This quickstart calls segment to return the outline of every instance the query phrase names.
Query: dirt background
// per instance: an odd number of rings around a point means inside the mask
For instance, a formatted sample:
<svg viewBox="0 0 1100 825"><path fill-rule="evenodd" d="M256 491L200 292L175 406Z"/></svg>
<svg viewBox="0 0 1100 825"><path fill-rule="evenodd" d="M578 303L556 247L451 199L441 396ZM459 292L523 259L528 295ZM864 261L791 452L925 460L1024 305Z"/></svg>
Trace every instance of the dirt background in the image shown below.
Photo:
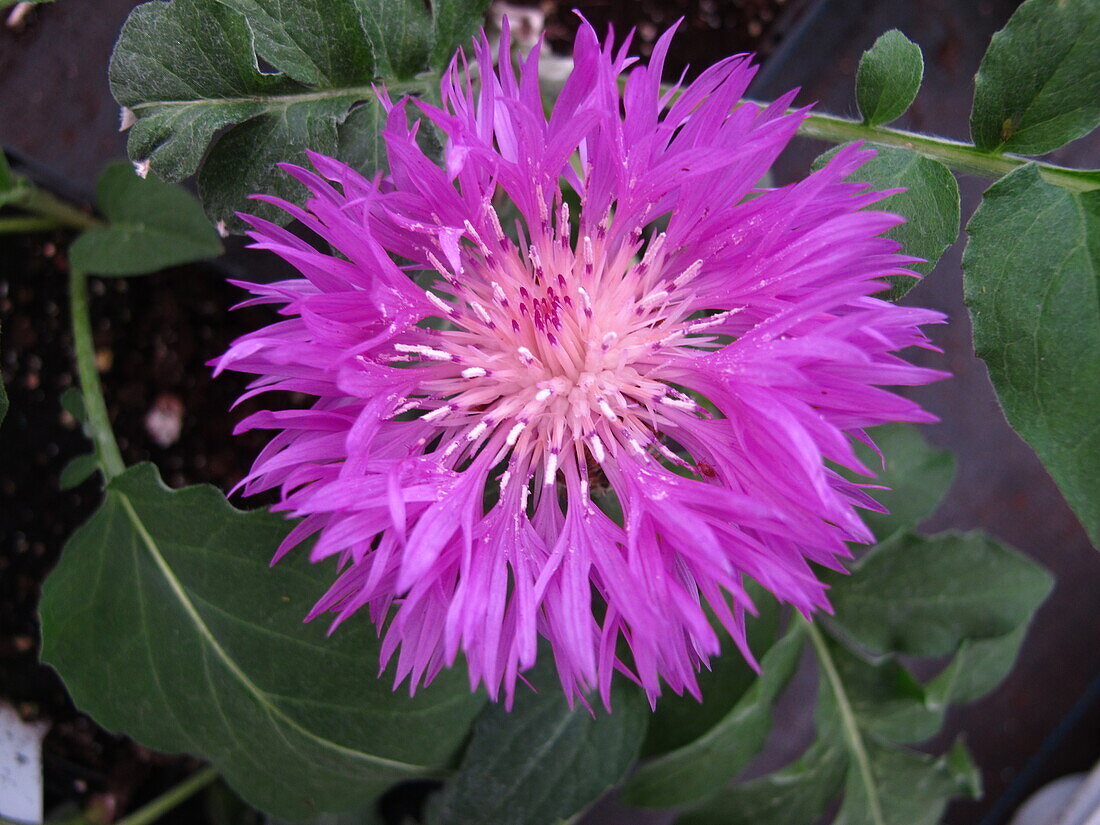
<svg viewBox="0 0 1100 825"><path fill-rule="evenodd" d="M933 331L946 356L926 359L953 372L956 378L912 392L944 422L925 431L930 440L959 454L959 472L950 497L927 528L984 528L1042 562L1058 576L1057 589L1038 615L1015 672L998 692L979 703L951 710L946 731L928 746L937 749L962 732L983 770L987 794L981 802L954 803L946 820L953 825L1004 823L1016 797L1059 775L1088 769L1100 755L1099 619L1094 607L1100 559L1034 456L1004 423L982 364L972 355L957 245L908 300L947 312L953 323ZM47 806L93 805L111 816L132 809L178 781L195 765L185 758L153 754L123 738L109 736L73 708L54 672L38 664L35 610L41 581L58 558L65 538L92 510L100 498L94 482L58 493L57 478L68 460L88 449L77 425L58 405L59 393L73 382L66 299L65 236L0 237L0 365L12 404L0 435L0 693L26 716L51 722L45 745ZM901 126L965 139L973 76L991 33L1001 26L1018 3L1010 0L611 0L576 4L596 26L638 27L637 51L644 54L658 33L682 15L686 21L668 57L670 80L689 63L700 69L733 51L757 51L764 63L751 94L767 99L798 85L801 100L838 114L855 114L852 86L859 55L884 30L898 27L924 48L925 86ZM172 485L209 482L227 489L242 475L259 442L228 435L238 415L226 413L242 382L237 375L211 381L204 364L237 335L265 321L262 309L226 314L239 295L225 277L270 268L270 261L235 244L218 264L181 267L148 278L93 282L93 320L106 393L127 462L154 460ZM106 81L107 56L133 0L62 1L36 9L19 29L0 28L0 143L23 158L25 170L75 201L88 200L99 169L126 151ZM812 678L795 685L765 760L774 765L795 755L810 734L806 708ZM208 794L178 809L164 822L241 822L239 810L218 814L226 797ZM665 823L670 816L620 809L612 798L589 813L585 823ZM567 44L578 23L568 4L543 3L548 36L555 47ZM798 139L776 168L780 182L802 175L824 145ZM180 415L180 437L160 447L145 422L154 408ZM1094 136L1061 150L1060 161L1100 166L1100 142ZM975 207L986 180L962 179L964 221Z"/></svg>

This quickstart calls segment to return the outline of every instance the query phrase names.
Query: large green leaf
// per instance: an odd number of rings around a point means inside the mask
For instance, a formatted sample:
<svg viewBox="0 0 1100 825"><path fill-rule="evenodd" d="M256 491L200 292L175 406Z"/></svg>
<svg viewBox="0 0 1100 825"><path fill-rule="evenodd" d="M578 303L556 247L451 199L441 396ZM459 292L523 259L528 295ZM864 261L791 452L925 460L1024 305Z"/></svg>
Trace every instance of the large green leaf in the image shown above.
<svg viewBox="0 0 1100 825"><path fill-rule="evenodd" d="M902 115L915 98L920 86L923 75L923 61L920 47L895 28L881 35L869 50L863 53L858 68L856 80L856 96L859 109L865 124L873 126L887 123Z"/></svg>
<svg viewBox="0 0 1100 825"><path fill-rule="evenodd" d="M123 162L109 165L99 178L97 190L99 206L108 221L106 226L94 227L83 232L70 247L71 265L84 272L100 275L124 276L150 273L167 267L222 254L222 243L196 200L180 186L138 176L130 164Z"/></svg>
<svg viewBox="0 0 1100 825"><path fill-rule="evenodd" d="M364 123L379 124L381 113L357 115L348 135L343 132L352 108L380 109L371 84L381 81L394 93L432 93L439 71L480 22L486 0L435 0L430 15L421 0L175 0L146 3L134 9L123 28L111 60L110 76L113 95L135 118L129 138L129 154L166 180L179 180L200 170L199 190L208 214L232 227L241 226L233 212L243 208L284 221L277 209L245 200L250 193L261 192L297 199L304 189L274 167L276 161L303 162L306 148L331 155L353 143L355 157L374 158L381 154L378 130L363 128ZM261 58L275 71L260 70Z"/></svg>
<svg viewBox="0 0 1100 825"><path fill-rule="evenodd" d="M623 799L628 804L646 807L661 807L681 804L707 795L734 777L751 762L763 746L772 724L772 706L796 669L805 642L802 633L796 630L789 633L767 652L761 663L761 675L730 712L702 736L689 744L645 764L633 775L623 790Z"/></svg>
<svg viewBox="0 0 1100 825"><path fill-rule="evenodd" d="M476 822L497 825L551 825L580 812L622 779L637 755L644 733L649 709L639 689L620 681L612 688L612 712L594 705L591 711L583 707L569 708L551 665L541 665L527 675L539 692L520 691L510 712L498 704L490 705L478 720L458 772L444 788L427 818L432 825L465 825Z"/></svg>
<svg viewBox="0 0 1100 825"><path fill-rule="evenodd" d="M990 639L1006 634L1027 621L1053 585L1049 574L1032 560L978 532L941 534L928 538L908 533L895 534L865 555L849 577L835 576L829 598L835 611L830 624L869 651L881 654L895 652L932 657L954 652L963 639Z"/></svg>
<svg viewBox="0 0 1100 825"><path fill-rule="evenodd" d="M1075 194L1043 182L1036 167L1026 165L990 187L967 227L970 237L963 259L965 297L973 319L975 350L985 363L1009 422L1037 453L1096 545L1100 546L1100 191Z"/></svg>
<svg viewBox="0 0 1100 825"><path fill-rule="evenodd" d="M876 151L876 155L849 176L850 180L868 183L874 190L906 189L873 204L871 208L901 214L907 221L885 233L902 244L903 253L925 259L908 267L923 275L930 273L946 248L958 239L960 226L960 198L957 181L951 171L940 162L926 158L911 150L867 142L865 146ZM918 281L908 276L891 276L892 290L879 294L894 302L907 293ZM835 147L814 160L814 167L819 168L842 147Z"/></svg>
<svg viewBox="0 0 1100 825"><path fill-rule="evenodd" d="M970 131L980 149L1036 155L1046 153L1088 133L1100 123L1100 5L1094 0L1028 0L1017 9L1004 29L994 35L977 75Z"/></svg>
<svg viewBox="0 0 1100 825"><path fill-rule="evenodd" d="M389 682L377 675L379 643L374 626L365 618L346 623L329 639L323 622L302 624L302 617L331 580L333 571L296 552L270 570L267 561L288 529L285 520L263 511L243 512L232 508L218 491L205 485L172 492L162 484L152 464L141 464L110 481L102 507L67 543L60 563L45 584L42 602L43 659L59 670L76 704L109 730L127 734L152 749L189 752L211 761L244 798L267 812L290 819L355 807L396 780L429 774L449 760L465 736L484 698L469 693L463 673L447 672L413 698L391 691Z"/></svg>

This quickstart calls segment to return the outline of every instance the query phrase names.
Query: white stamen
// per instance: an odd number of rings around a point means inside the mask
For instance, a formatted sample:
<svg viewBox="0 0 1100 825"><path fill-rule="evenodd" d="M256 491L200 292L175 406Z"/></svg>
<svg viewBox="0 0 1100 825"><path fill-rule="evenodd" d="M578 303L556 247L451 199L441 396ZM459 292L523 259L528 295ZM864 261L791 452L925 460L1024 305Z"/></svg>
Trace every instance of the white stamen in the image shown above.
<svg viewBox="0 0 1100 825"><path fill-rule="evenodd" d="M683 399L677 398L671 395L665 395L659 399L660 403L676 408L691 411L698 409L698 405L690 399Z"/></svg>
<svg viewBox="0 0 1100 825"><path fill-rule="evenodd" d="M489 428L489 424L487 421L483 420L476 425L466 436L466 440L473 441L481 437Z"/></svg>
<svg viewBox="0 0 1100 825"><path fill-rule="evenodd" d="M487 325L492 326L493 322L491 317L484 307L476 301L470 301L470 306L481 321Z"/></svg>
<svg viewBox="0 0 1100 825"><path fill-rule="evenodd" d="M542 402L550 398L552 394L552 390L548 388L543 388L536 393L535 397L535 401Z"/></svg>
<svg viewBox="0 0 1100 825"><path fill-rule="evenodd" d="M517 349L517 352L522 362L527 365L534 363L536 359L532 352L526 346L522 346Z"/></svg>
<svg viewBox="0 0 1100 825"><path fill-rule="evenodd" d="M432 304L438 308L445 314L451 316L455 315L455 308L433 292L425 290L425 295Z"/></svg>
<svg viewBox="0 0 1100 825"><path fill-rule="evenodd" d="M427 422L434 421L445 417L451 413L453 409L450 405L444 405L424 415L421 420Z"/></svg>
<svg viewBox="0 0 1100 825"><path fill-rule="evenodd" d="M583 308L586 314L591 317L593 310L593 304L587 291L582 287L578 287L578 293L581 299Z"/></svg>
<svg viewBox="0 0 1100 825"><path fill-rule="evenodd" d="M610 331L603 336L602 341L602 348L606 351L617 341L618 335L614 331Z"/></svg>
<svg viewBox="0 0 1100 825"><path fill-rule="evenodd" d="M551 450L547 455L545 465L544 484L549 485L553 484L556 476L558 465L558 454Z"/></svg>
<svg viewBox="0 0 1100 825"><path fill-rule="evenodd" d="M506 294L498 282L494 281L491 284L494 297L497 301L502 303L506 302L507 298Z"/></svg>
<svg viewBox="0 0 1100 825"><path fill-rule="evenodd" d="M655 237L650 243L642 259L642 264L647 266L653 262L653 261L661 251L665 243L666 235L663 231Z"/></svg>
<svg viewBox="0 0 1100 825"><path fill-rule="evenodd" d="M674 286L679 287L691 280L698 274L702 267L703 263L702 259L698 259L688 267L678 276L673 281Z"/></svg>
<svg viewBox="0 0 1100 825"><path fill-rule="evenodd" d="M454 356L450 353L440 350L434 349L425 345L417 345L395 344L395 348L398 352L418 354L430 360L441 361L450 361L454 360Z"/></svg>
<svg viewBox="0 0 1100 825"><path fill-rule="evenodd" d="M618 416L608 403L606 399L601 397L602 398L597 399L597 405L601 412L611 420L614 421L618 420Z"/></svg>
<svg viewBox="0 0 1100 825"><path fill-rule="evenodd" d="M520 434L527 427L527 422L520 421L511 428L506 438L506 444L509 446L514 446L518 439Z"/></svg>
<svg viewBox="0 0 1100 825"><path fill-rule="evenodd" d="M486 369L480 367L470 367L461 371L462 377L469 379L483 377L489 373Z"/></svg>
<svg viewBox="0 0 1100 825"><path fill-rule="evenodd" d="M597 434L592 434L589 438L589 443L592 449L593 455L598 463L602 463L607 455L602 441Z"/></svg>

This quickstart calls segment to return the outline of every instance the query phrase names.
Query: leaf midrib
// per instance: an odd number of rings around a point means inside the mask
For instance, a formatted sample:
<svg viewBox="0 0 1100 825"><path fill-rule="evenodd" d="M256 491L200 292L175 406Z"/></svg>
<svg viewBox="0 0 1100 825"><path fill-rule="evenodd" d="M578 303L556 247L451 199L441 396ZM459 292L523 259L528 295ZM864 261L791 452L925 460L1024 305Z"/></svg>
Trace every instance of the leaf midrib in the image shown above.
<svg viewBox="0 0 1100 825"><path fill-rule="evenodd" d="M430 771L429 766L418 765L385 758L344 746L323 737L305 728L270 701L268 695L253 682L238 664L221 645L206 624L185 591L125 492L114 490L132 527L188 617L207 646L270 717L324 748L337 752L342 755L378 766L412 775L420 775Z"/></svg>
<svg viewBox="0 0 1100 825"><path fill-rule="evenodd" d="M374 97L376 85L384 85L389 92L400 94L424 92L429 88L429 82L415 80L386 83L379 80L377 84L337 87L293 94L256 95L178 99L174 100L152 100L134 104L128 107L135 114L147 109L153 109L177 107L215 107L237 104L263 104L265 109L257 114L284 109L296 104L322 101L347 97L354 97L365 100ZM434 73L431 79L436 79Z"/></svg>

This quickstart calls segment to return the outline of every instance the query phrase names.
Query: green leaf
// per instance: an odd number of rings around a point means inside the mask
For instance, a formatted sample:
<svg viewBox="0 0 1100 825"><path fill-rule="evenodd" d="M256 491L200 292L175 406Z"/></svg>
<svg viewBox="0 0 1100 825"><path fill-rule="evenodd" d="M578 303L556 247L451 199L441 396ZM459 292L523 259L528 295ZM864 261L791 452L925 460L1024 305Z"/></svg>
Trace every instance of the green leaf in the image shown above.
<svg viewBox="0 0 1100 825"><path fill-rule="evenodd" d="M10 190L16 185L16 178L12 172L5 152L0 148L0 193Z"/></svg>
<svg viewBox="0 0 1100 825"><path fill-rule="evenodd" d="M975 701L995 689L1011 671L1028 628L1026 621L1009 633L992 639L964 641L948 666L926 685L929 703L941 706Z"/></svg>
<svg viewBox="0 0 1100 825"><path fill-rule="evenodd" d="M1100 190L1076 195L1044 182L1034 165L1018 169L989 188L967 227L970 238L963 257L965 298L973 319L975 351L985 362L1009 423L1034 449L1096 545L1100 547Z"/></svg>
<svg viewBox="0 0 1100 825"><path fill-rule="evenodd" d="M46 581L41 604L44 660L58 669L77 705L110 731L127 734L151 749L191 753L210 761L243 798L275 816L296 819L357 806L397 780L433 773L451 757L465 736L484 698L470 694L461 671L448 671L411 699L377 676L379 642L375 628L365 617L345 624L329 639L323 622L302 623L303 616L331 582L333 571L326 565L310 565L306 553L294 553L270 570L267 563L290 523L266 511L243 512L232 508L215 488L200 485L173 492L164 486L152 465L142 463L110 481L102 508L68 541L59 565Z"/></svg>
<svg viewBox="0 0 1100 825"><path fill-rule="evenodd" d="M90 477L99 467L97 456L93 453L78 456L70 460L62 470L60 475L59 486L61 490L67 490L78 486Z"/></svg>
<svg viewBox="0 0 1100 825"><path fill-rule="evenodd" d="M432 9L434 40L431 62L433 66L443 67L449 61L455 48L460 47L468 48L471 40L476 34L481 24L487 4L482 0L433 0Z"/></svg>
<svg viewBox="0 0 1100 825"><path fill-rule="evenodd" d="M624 788L622 796L627 804L645 807L661 807L681 804L710 794L743 770L762 749L772 724L772 706L796 669L804 643L803 633L796 629L790 632L763 657L760 677L730 712L705 734L688 745L645 764L633 775Z"/></svg>
<svg viewBox="0 0 1100 825"><path fill-rule="evenodd" d="M944 706L934 706L926 700L926 692L909 671L892 658L887 657L875 662L866 661L837 643L831 643L830 648L834 663L847 692L852 709L860 725L866 732L896 743L913 743L927 740L937 732L942 724Z"/></svg>
<svg viewBox="0 0 1100 825"><path fill-rule="evenodd" d="M869 50L863 53L858 68L856 80L856 94L858 106L865 124L875 126L887 123L902 115L914 100L920 87L923 75L923 61L920 47L895 28L881 35Z"/></svg>
<svg viewBox="0 0 1100 825"><path fill-rule="evenodd" d="M457 774L445 786L428 815L430 825L464 825L478 821L495 825L550 825L578 813L622 779L636 757L645 732L648 707L639 689L619 681L613 687L611 713L594 704L591 712L583 707L568 708L552 666L546 665L528 675L539 692L521 691L516 695L514 708L509 712L500 704L489 705L475 725L473 735Z"/></svg>
<svg viewBox="0 0 1100 825"><path fill-rule="evenodd" d="M757 673L738 652L733 641L716 620L711 619L722 640L722 653L711 660L710 669L703 669L698 676L702 702L687 694L681 695L662 695L650 717L646 737L642 750L642 757L656 756L682 747L702 736L726 716L757 680ZM759 659L777 642L780 610L778 601L754 581L746 580L746 590L759 612L756 617L748 617L746 629L749 647Z"/></svg>
<svg viewBox="0 0 1100 825"><path fill-rule="evenodd" d="M955 473L955 457L950 451L934 449L926 442L918 429L909 425L894 424L874 427L869 434L881 451L886 465L873 481L890 489L870 491L875 499L889 509L889 514L863 510L861 517L880 541L899 530L914 528L932 513L949 488ZM871 449L859 444L856 453L870 469L879 470L882 461ZM867 479L845 471L847 477L862 481Z"/></svg>
<svg viewBox="0 0 1100 825"><path fill-rule="evenodd" d="M829 622L849 638L875 654L894 652L933 657L953 652L964 639L987 639L1005 635L1027 621L1053 585L1050 575L1032 560L978 532L941 534L928 538L906 533L897 534L876 546L861 559L849 577L836 577L829 597L836 613Z"/></svg>
<svg viewBox="0 0 1100 825"><path fill-rule="evenodd" d="M902 244L904 254L921 258L925 261L911 264L909 268L923 275L929 274L946 248L958 239L960 228L960 198L957 181L951 171L941 163L924 157L911 150L867 142L866 148L874 149L877 154L849 176L849 180L867 183L873 190L880 191L903 188L907 191L892 195L872 205L872 209L896 213L906 218L906 222L890 230L886 235ZM897 301L916 285L917 279L906 276L892 276L888 279L892 286L890 292L878 293L887 300ZM819 156L813 163L813 169L819 169L842 148L838 146Z"/></svg>
<svg viewBox="0 0 1100 825"><path fill-rule="evenodd" d="M167 267L220 255L223 250L220 240L195 199L181 187L152 179L141 179L128 162L110 164L99 178L97 189L99 205L109 223L105 226L88 229L79 236L69 249L72 266L86 273L109 276L125 276L151 273Z"/></svg>
<svg viewBox="0 0 1100 825"><path fill-rule="evenodd" d="M843 803L833 825L935 825L939 822L948 801L961 793L973 794L974 769L968 754L958 745L948 756L934 757L910 750L872 743L869 749L873 774L881 806L881 817L874 814L867 795L866 786L854 770L849 770Z"/></svg>
<svg viewBox="0 0 1100 825"><path fill-rule="evenodd" d="M83 426L87 421L87 414L85 406L83 393L76 387L70 387L63 391L59 399L59 404L64 411L68 413L79 423Z"/></svg>
<svg viewBox="0 0 1100 825"><path fill-rule="evenodd" d="M298 201L305 188L274 167L275 162L304 163L306 149L333 155L349 141L374 147L359 154L373 160L380 153L378 133L366 134L365 125L377 126L383 117L371 83L382 81L393 95L430 92L455 48L479 24L486 0L435 0L430 16L421 0L302 0L293 4L277 0L175 0L145 3L134 10L124 26L110 64L111 89L117 101L136 117L129 136L129 152L134 161L148 161L152 173L174 182L200 171L199 190L208 215L234 229L243 226L234 213L241 208L285 223L290 218L269 205L246 200L257 191ZM352 110L375 110L357 114L346 135L344 126ZM273 72L260 71L259 59L271 65Z"/></svg>
<svg viewBox="0 0 1100 825"><path fill-rule="evenodd" d="M813 825L843 786L847 762L841 742L818 739L796 762L776 772L720 791L703 803L687 811L677 819L675 825Z"/></svg>
<svg viewBox="0 0 1100 825"><path fill-rule="evenodd" d="M974 142L981 149L1035 155L1049 152L1092 131L1100 122L1100 6L1093 0L1028 0L1017 9L1003 29L994 35L978 70L970 125Z"/></svg>

